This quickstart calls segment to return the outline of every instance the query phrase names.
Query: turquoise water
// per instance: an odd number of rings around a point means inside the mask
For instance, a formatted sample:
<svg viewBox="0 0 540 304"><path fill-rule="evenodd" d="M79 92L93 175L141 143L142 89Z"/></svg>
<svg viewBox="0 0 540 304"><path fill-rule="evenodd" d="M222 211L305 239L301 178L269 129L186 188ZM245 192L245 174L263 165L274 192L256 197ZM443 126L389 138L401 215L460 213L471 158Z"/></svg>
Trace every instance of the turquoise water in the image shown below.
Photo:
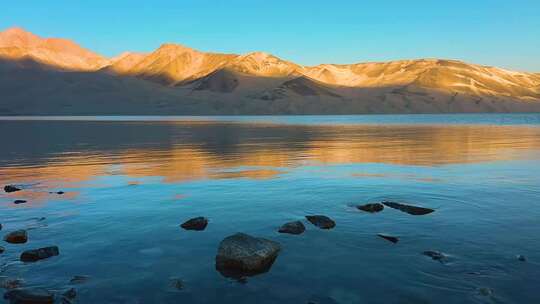
<svg viewBox="0 0 540 304"><path fill-rule="evenodd" d="M76 285L79 303L307 303L311 300L321 303L540 303L540 259L540 114L476 114L470 115L276 116L234 117L26 117L0 118L0 131L4 138L0 155L0 185L17 184L25 190L0 196L0 235L21 228L29 229L29 242L23 245L1 244L7 251L0 256L0 276L24 279L24 286L60 291L70 287L69 280L76 275L90 276L87 282ZM238 231L278 241L284 248L269 272L248 278L244 284L221 276L215 269L214 260L220 240ZM353 205L392 199L435 209L435 213L416 217L388 208L376 215L358 211ZM310 214L324 214L336 220L336 229L322 231L304 221L307 231L300 236L277 234L277 228L286 221L299 220ZM60 247L60 256L25 265L17 260L22 250L53 245ZM194 216L206 216L211 221L204 232L183 231L178 224ZM449 256L444 264L420 254L426 250L439 250ZM378 232L400 237L396 245L377 237ZM171 278L182 279L186 288L178 291L170 285ZM15 199L27 199L27 204L12 204ZM528 261L519 261L515 256L524 255ZM63 195L48 192L63 190Z"/></svg>

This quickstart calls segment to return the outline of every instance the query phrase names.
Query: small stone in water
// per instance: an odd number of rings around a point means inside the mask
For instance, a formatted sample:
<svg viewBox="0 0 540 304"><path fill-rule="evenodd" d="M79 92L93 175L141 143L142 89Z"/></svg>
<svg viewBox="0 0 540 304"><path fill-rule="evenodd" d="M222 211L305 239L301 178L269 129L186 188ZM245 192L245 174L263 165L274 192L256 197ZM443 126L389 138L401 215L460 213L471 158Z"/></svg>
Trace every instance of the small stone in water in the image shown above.
<svg viewBox="0 0 540 304"><path fill-rule="evenodd" d="M184 282L180 279L176 278L172 278L170 282L171 287L172 287L178 290L182 290L184 287Z"/></svg>
<svg viewBox="0 0 540 304"><path fill-rule="evenodd" d="M483 296L491 296L493 294L493 290L491 288L483 287L482 287L477 289L478 293L479 294Z"/></svg>
<svg viewBox="0 0 540 304"><path fill-rule="evenodd" d="M33 262L55 256L59 255L59 250L57 246L49 246L51 247L38 248L40 249L27 250L22 253L20 257L20 260L24 262Z"/></svg>
<svg viewBox="0 0 540 304"><path fill-rule="evenodd" d="M16 200L15 199L14 204L22 204L28 202L25 200Z"/></svg>
<svg viewBox="0 0 540 304"><path fill-rule="evenodd" d="M5 248L1 246L0 247L0 254L1 254L5 252Z"/></svg>
<svg viewBox="0 0 540 304"><path fill-rule="evenodd" d="M409 214L414 215L423 215L428 214L434 212L434 210L429 208L420 207L409 205L393 202L388 201L384 201L381 203L391 208L396 209Z"/></svg>
<svg viewBox="0 0 540 304"><path fill-rule="evenodd" d="M4 191L7 193L18 191L22 190L21 189L13 185L7 185L4 187Z"/></svg>
<svg viewBox="0 0 540 304"><path fill-rule="evenodd" d="M315 215L311 216L306 216L306 218L309 222L318 227L322 229L330 229L334 228L336 224L333 220L326 216L322 215Z"/></svg>
<svg viewBox="0 0 540 304"><path fill-rule="evenodd" d="M90 279L90 277L85 275L74 275L70 281L71 284L80 284L84 283Z"/></svg>
<svg viewBox="0 0 540 304"><path fill-rule="evenodd" d="M9 243L18 244L26 243L28 239L27 233L26 230L16 230L18 231L14 231L8 234L4 237L4 240Z"/></svg>
<svg viewBox="0 0 540 304"><path fill-rule="evenodd" d="M446 257L447 256L438 251L424 251L423 254L427 256L432 258L434 260L441 261L445 259Z"/></svg>
<svg viewBox="0 0 540 304"><path fill-rule="evenodd" d="M61 195L64 194L64 191L59 191L55 193Z"/></svg>
<svg viewBox="0 0 540 304"><path fill-rule="evenodd" d="M188 230L192 230L201 231L205 229L208 224L208 219L204 217L197 217L189 220L180 225L183 229Z"/></svg>
<svg viewBox="0 0 540 304"><path fill-rule="evenodd" d="M517 255L516 258L520 261L524 262L526 261L526 257L522 255Z"/></svg>
<svg viewBox="0 0 540 304"><path fill-rule="evenodd" d="M379 212L383 210L384 209L384 205L380 203L368 203L370 204L361 205L357 206L357 209L368 212L373 213Z"/></svg>
<svg viewBox="0 0 540 304"><path fill-rule="evenodd" d="M400 240L396 237L388 235L382 234L377 234L378 236L391 242L395 244L396 243Z"/></svg>
<svg viewBox="0 0 540 304"><path fill-rule="evenodd" d="M295 221L287 223L286 223L281 226L278 231L278 232L282 233L295 234L300 234L304 232L305 231L305 227L301 221Z"/></svg>

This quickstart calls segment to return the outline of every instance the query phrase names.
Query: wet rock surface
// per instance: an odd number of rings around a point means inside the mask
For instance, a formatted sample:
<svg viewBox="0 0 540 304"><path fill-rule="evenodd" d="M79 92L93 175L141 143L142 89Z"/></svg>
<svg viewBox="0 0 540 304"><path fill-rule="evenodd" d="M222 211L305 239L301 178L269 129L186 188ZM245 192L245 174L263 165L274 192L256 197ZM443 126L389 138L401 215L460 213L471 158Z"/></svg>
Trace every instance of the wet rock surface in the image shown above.
<svg viewBox="0 0 540 304"><path fill-rule="evenodd" d="M219 246L216 258L216 269L223 275L227 277L238 278L260 274L268 271L276 259L281 249L280 244L274 241L255 237L242 233L237 233L222 240Z"/></svg>
<svg viewBox="0 0 540 304"><path fill-rule="evenodd" d="M208 219L204 217L197 217L189 220L180 225L183 229L188 230L202 231L203 230L207 227L208 223Z"/></svg>
<svg viewBox="0 0 540 304"><path fill-rule="evenodd" d="M368 204L362 205L358 205L357 208L358 209L366 212L375 213L382 211L384 209L384 205L380 203L370 203Z"/></svg>
<svg viewBox="0 0 540 304"><path fill-rule="evenodd" d="M394 243L394 244L399 242L399 238L397 237L385 234L379 234L381 233L377 234L378 237L379 235L379 237L391 242Z"/></svg>
<svg viewBox="0 0 540 304"><path fill-rule="evenodd" d="M51 246L49 247L45 247L37 249L27 250L22 253L20 257L20 260L24 262L33 262L44 259L59 255L59 248L56 246Z"/></svg>
<svg viewBox="0 0 540 304"><path fill-rule="evenodd" d="M311 216L306 216L306 218L309 222L318 227L322 229L330 229L334 228L336 224L333 220L326 216L322 215L315 215Z"/></svg>
<svg viewBox="0 0 540 304"><path fill-rule="evenodd" d="M9 243L15 244L19 244L26 243L28 239L27 231L25 230L18 230L11 232L6 235L5 234L4 240Z"/></svg>
<svg viewBox="0 0 540 304"><path fill-rule="evenodd" d="M429 208L420 207L394 202L387 201L383 201L382 204L391 208L396 209L409 214L414 215L425 215L434 212L434 210Z"/></svg>
<svg viewBox="0 0 540 304"><path fill-rule="evenodd" d="M53 304L55 299L54 294L44 289L34 288L36 289L14 289L9 291L4 294L4 299L9 300L9 304Z"/></svg>
<svg viewBox="0 0 540 304"><path fill-rule="evenodd" d="M13 185L7 185L4 187L4 191L7 193L15 192L16 191L20 191L21 189Z"/></svg>
<svg viewBox="0 0 540 304"><path fill-rule="evenodd" d="M282 233L293 234L297 235L302 233L305 231L305 227L303 223L300 221L292 221L294 222L289 222L284 224L279 228L278 232Z"/></svg>
<svg viewBox="0 0 540 304"><path fill-rule="evenodd" d="M25 200L18 200L20 199L16 200L15 199L14 204L23 204L28 202Z"/></svg>

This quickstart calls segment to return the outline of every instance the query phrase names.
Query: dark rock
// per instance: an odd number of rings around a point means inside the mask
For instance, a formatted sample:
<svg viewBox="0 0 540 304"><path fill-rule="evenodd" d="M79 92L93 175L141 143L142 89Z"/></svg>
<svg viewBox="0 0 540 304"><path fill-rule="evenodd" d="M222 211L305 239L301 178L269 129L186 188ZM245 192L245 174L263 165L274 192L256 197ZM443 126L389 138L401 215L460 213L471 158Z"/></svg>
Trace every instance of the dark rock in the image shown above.
<svg viewBox="0 0 540 304"><path fill-rule="evenodd" d="M5 248L1 246L0 247L0 254L1 254L5 252Z"/></svg>
<svg viewBox="0 0 540 304"><path fill-rule="evenodd" d="M281 248L280 244L276 242L262 238L258 238L242 233L237 233L222 240L219 246L218 252L216 256L216 269L223 275L227 277L238 278L245 276L250 276L266 272L269 270L277 257Z"/></svg>
<svg viewBox="0 0 540 304"><path fill-rule="evenodd" d="M430 251L424 251L423 254L433 259L434 260L442 262L447 258L447 256L441 252L437 251L433 251L429 250Z"/></svg>
<svg viewBox="0 0 540 304"><path fill-rule="evenodd" d="M3 227L1 223L0 225L0 229L1 231Z"/></svg>
<svg viewBox="0 0 540 304"><path fill-rule="evenodd" d="M180 225L183 229L201 231L205 229L208 223L208 219L204 217L197 217L189 220Z"/></svg>
<svg viewBox="0 0 540 304"><path fill-rule="evenodd" d="M46 290L42 289L16 289L8 291L4 295L4 299L8 299L11 304L53 304L55 299L54 294Z"/></svg>
<svg viewBox="0 0 540 304"><path fill-rule="evenodd" d="M70 281L70 284L81 284L87 282L90 278L90 276L82 275L74 275Z"/></svg>
<svg viewBox="0 0 540 304"><path fill-rule="evenodd" d="M18 191L22 190L21 189L13 185L7 185L4 187L4 191L8 193Z"/></svg>
<svg viewBox="0 0 540 304"><path fill-rule="evenodd" d="M25 200L16 200L15 199L14 204L22 204L28 202Z"/></svg>
<svg viewBox="0 0 540 304"><path fill-rule="evenodd" d="M396 243L399 241L399 238L393 236L382 234L377 234L378 236L391 242L395 244Z"/></svg>
<svg viewBox="0 0 540 304"><path fill-rule="evenodd" d="M56 246L49 246L51 247L38 248L40 249L27 250L22 253L20 257L20 260L24 262L33 262L55 256L59 255L59 248Z"/></svg>
<svg viewBox="0 0 540 304"><path fill-rule="evenodd" d="M59 191L55 193L61 195L65 193L64 191Z"/></svg>
<svg viewBox="0 0 540 304"><path fill-rule="evenodd" d="M278 232L282 233L295 234L300 234L304 232L305 228L304 224L300 221L294 221L292 222L286 223L281 226L278 231Z"/></svg>
<svg viewBox="0 0 540 304"><path fill-rule="evenodd" d="M380 203L368 203L370 204L361 205L357 206L358 209L367 212L374 213L382 211L384 209L384 205Z"/></svg>
<svg viewBox="0 0 540 304"><path fill-rule="evenodd" d="M4 238L5 241L9 243L17 244L26 243L28 239L27 233L26 230L18 230L7 234Z"/></svg>
<svg viewBox="0 0 540 304"><path fill-rule="evenodd" d="M526 261L526 257L522 255L517 255L516 258L520 261L524 262Z"/></svg>
<svg viewBox="0 0 540 304"><path fill-rule="evenodd" d="M334 228L336 224L333 220L326 216L322 215L315 215L311 216L306 216L306 218L309 222L318 227L322 229L329 229Z"/></svg>
<svg viewBox="0 0 540 304"><path fill-rule="evenodd" d="M384 201L383 204L391 208L396 209L409 214L414 215L423 215L428 214L434 212L434 210L429 208L418 207L399 203L387 201Z"/></svg>

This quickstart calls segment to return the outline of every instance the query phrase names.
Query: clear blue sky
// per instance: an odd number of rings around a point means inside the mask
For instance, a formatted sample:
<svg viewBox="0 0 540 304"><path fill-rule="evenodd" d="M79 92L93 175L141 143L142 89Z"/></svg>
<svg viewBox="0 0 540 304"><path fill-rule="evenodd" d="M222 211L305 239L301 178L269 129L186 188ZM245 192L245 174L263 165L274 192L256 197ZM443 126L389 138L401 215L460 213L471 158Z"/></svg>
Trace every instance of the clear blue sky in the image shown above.
<svg viewBox="0 0 540 304"><path fill-rule="evenodd" d="M2 3L0 13L0 31L16 25L40 35L70 38L84 46L104 55L111 56L126 50L150 52L164 42L180 43L200 50L239 53L261 50L303 64L363 62L425 57L450 58L520 70L540 72L540 0L447 0L425 0L331 1L275 0L271 1L199 0L154 1L100 0L21 0Z"/></svg>

